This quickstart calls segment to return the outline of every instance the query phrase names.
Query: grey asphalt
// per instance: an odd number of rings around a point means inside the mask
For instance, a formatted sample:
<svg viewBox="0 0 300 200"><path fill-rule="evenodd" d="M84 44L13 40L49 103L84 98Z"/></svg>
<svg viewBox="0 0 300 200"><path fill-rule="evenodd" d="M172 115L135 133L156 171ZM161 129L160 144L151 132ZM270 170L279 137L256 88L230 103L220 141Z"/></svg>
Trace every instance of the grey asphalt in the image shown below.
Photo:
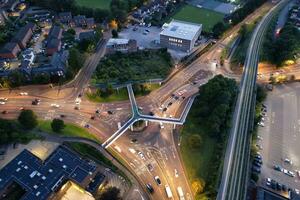
<svg viewBox="0 0 300 200"><path fill-rule="evenodd" d="M300 158L299 154L300 150L300 89L300 83L293 83L288 85L281 85L274 88L273 92L269 92L266 102L268 109L265 123L265 127L260 127L258 133L263 139L260 143L262 144L263 150L261 150L264 164L262 168L262 172L260 180L260 184L265 185L265 179L269 177L283 184L292 189L300 189L300 178L295 171L300 169ZM274 164L279 165L288 170L293 171L296 175L295 177L290 177L281 172L273 170ZM293 162L292 165L286 164L282 160L288 157Z"/></svg>

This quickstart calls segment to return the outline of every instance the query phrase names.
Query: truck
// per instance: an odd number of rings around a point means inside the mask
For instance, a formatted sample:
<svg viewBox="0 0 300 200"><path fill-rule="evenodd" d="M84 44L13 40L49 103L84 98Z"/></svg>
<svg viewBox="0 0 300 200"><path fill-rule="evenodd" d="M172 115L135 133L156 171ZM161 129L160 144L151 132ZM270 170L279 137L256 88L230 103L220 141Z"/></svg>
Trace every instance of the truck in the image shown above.
<svg viewBox="0 0 300 200"><path fill-rule="evenodd" d="M177 192L179 196L179 199L181 200L185 200L183 191L181 187L177 187Z"/></svg>
<svg viewBox="0 0 300 200"><path fill-rule="evenodd" d="M165 187L166 193L168 198L172 198L173 197L172 194L170 187L167 185L165 185Z"/></svg>

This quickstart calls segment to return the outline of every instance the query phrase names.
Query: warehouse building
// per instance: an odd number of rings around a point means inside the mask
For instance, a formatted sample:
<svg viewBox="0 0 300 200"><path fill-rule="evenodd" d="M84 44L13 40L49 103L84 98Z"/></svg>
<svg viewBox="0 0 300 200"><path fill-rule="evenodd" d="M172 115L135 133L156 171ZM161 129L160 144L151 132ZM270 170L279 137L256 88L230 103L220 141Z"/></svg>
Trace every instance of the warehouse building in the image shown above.
<svg viewBox="0 0 300 200"><path fill-rule="evenodd" d="M169 49L171 49L183 51L188 52L192 50L201 33L202 29L202 25L200 24L193 23L175 20L172 20L169 24L165 24L164 23L162 32L160 34L160 45Z"/></svg>

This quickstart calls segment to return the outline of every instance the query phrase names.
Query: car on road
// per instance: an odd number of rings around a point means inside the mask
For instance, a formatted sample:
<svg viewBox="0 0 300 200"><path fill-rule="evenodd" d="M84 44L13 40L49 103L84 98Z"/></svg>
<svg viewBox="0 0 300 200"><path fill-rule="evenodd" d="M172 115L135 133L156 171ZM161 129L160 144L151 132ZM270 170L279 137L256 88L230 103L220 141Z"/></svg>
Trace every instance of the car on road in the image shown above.
<svg viewBox="0 0 300 200"><path fill-rule="evenodd" d="M166 108L163 108L162 112L163 110L163 112L167 111L167 107L164 107Z"/></svg>
<svg viewBox="0 0 300 200"><path fill-rule="evenodd" d="M40 99L35 99L32 101L32 105L39 105L40 103Z"/></svg>
<svg viewBox="0 0 300 200"><path fill-rule="evenodd" d="M150 111L149 114L150 116L154 116L154 112Z"/></svg>
<svg viewBox="0 0 300 200"><path fill-rule="evenodd" d="M292 162L290 159L286 158L284 159L284 163L290 164L291 166Z"/></svg>
<svg viewBox="0 0 300 200"><path fill-rule="evenodd" d="M85 127L86 128L90 128L90 125L89 124L85 124L84 128Z"/></svg>
<svg viewBox="0 0 300 200"><path fill-rule="evenodd" d="M9 112L5 110L1 112L3 113L1 114L7 114Z"/></svg>
<svg viewBox="0 0 300 200"><path fill-rule="evenodd" d="M98 109L94 112L98 114L100 113L100 110Z"/></svg>
<svg viewBox="0 0 300 200"><path fill-rule="evenodd" d="M146 187L149 192L149 193L153 193L154 191L154 190L151 184L149 183L145 185L147 186Z"/></svg>
<svg viewBox="0 0 300 200"><path fill-rule="evenodd" d="M294 190L296 194L300 194L300 190L295 188Z"/></svg>
<svg viewBox="0 0 300 200"><path fill-rule="evenodd" d="M148 165L147 163L147 167L149 171L153 171L154 168L150 162Z"/></svg>
<svg viewBox="0 0 300 200"><path fill-rule="evenodd" d="M65 118L65 115L63 114L60 115L61 118Z"/></svg>
<svg viewBox="0 0 300 200"><path fill-rule="evenodd" d="M283 170L283 168L282 167L278 165L274 165L273 168L274 170L282 172Z"/></svg>
<svg viewBox="0 0 300 200"><path fill-rule="evenodd" d="M174 169L175 177L178 178L179 176L177 169Z"/></svg>
<svg viewBox="0 0 300 200"><path fill-rule="evenodd" d="M0 101L8 101L8 98L2 97L0 97Z"/></svg>
<svg viewBox="0 0 300 200"><path fill-rule="evenodd" d="M7 102L1 101L0 100L0 105L5 105L6 103Z"/></svg>
<svg viewBox="0 0 300 200"><path fill-rule="evenodd" d="M160 185L161 185L161 181L159 177L160 176L155 176L154 178L157 184Z"/></svg>
<svg viewBox="0 0 300 200"><path fill-rule="evenodd" d="M106 112L111 115L113 114L113 112L109 110L109 111Z"/></svg>
<svg viewBox="0 0 300 200"><path fill-rule="evenodd" d="M60 106L61 105L55 104L51 104L51 107L59 108Z"/></svg>
<svg viewBox="0 0 300 200"><path fill-rule="evenodd" d="M76 110L80 110L79 106L75 106L74 109Z"/></svg>
<svg viewBox="0 0 300 200"><path fill-rule="evenodd" d="M91 120L95 120L95 116L91 116L90 118Z"/></svg>
<svg viewBox="0 0 300 200"><path fill-rule="evenodd" d="M137 139L133 138L135 139L131 139L131 143L137 143Z"/></svg>
<svg viewBox="0 0 300 200"><path fill-rule="evenodd" d="M138 152L138 156L139 155L141 159L146 160L144 154L142 152Z"/></svg>
<svg viewBox="0 0 300 200"><path fill-rule="evenodd" d="M23 96L27 96L29 94L26 92L21 92L20 95Z"/></svg>

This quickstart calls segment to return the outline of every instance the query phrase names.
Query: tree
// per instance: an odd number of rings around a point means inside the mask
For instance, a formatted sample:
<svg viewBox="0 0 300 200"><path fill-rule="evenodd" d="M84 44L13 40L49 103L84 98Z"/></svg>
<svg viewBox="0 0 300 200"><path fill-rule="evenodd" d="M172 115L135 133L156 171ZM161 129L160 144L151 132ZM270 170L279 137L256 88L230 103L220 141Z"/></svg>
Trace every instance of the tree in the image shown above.
<svg viewBox="0 0 300 200"><path fill-rule="evenodd" d="M37 117L33 111L31 110L22 110L18 118L19 123L26 129L30 129L28 130L35 128L38 124Z"/></svg>
<svg viewBox="0 0 300 200"><path fill-rule="evenodd" d="M117 30L113 29L112 32L112 37L114 38L118 38L118 34Z"/></svg>
<svg viewBox="0 0 300 200"><path fill-rule="evenodd" d="M223 22L219 22L213 26L212 30L214 37L215 37L219 38L223 33L226 29L226 28Z"/></svg>
<svg viewBox="0 0 300 200"><path fill-rule="evenodd" d="M260 102L264 101L267 95L266 89L262 86L261 85L257 85L256 99L259 103Z"/></svg>
<svg viewBox="0 0 300 200"><path fill-rule="evenodd" d="M188 140L189 146L193 149L198 149L200 146L201 148L202 140L201 136L197 134L192 134L194 135L189 136Z"/></svg>
<svg viewBox="0 0 300 200"><path fill-rule="evenodd" d="M97 200L121 200L120 194L120 190L118 188L114 187L109 187L105 189L105 190L100 196Z"/></svg>
<svg viewBox="0 0 300 200"><path fill-rule="evenodd" d="M56 119L53 119L51 123L51 127L54 132L59 132L65 127L64 122L63 120L55 118Z"/></svg>
<svg viewBox="0 0 300 200"><path fill-rule="evenodd" d="M26 80L24 74L17 70L14 70L10 75L9 80L11 88L12 87L18 87L24 84Z"/></svg>

